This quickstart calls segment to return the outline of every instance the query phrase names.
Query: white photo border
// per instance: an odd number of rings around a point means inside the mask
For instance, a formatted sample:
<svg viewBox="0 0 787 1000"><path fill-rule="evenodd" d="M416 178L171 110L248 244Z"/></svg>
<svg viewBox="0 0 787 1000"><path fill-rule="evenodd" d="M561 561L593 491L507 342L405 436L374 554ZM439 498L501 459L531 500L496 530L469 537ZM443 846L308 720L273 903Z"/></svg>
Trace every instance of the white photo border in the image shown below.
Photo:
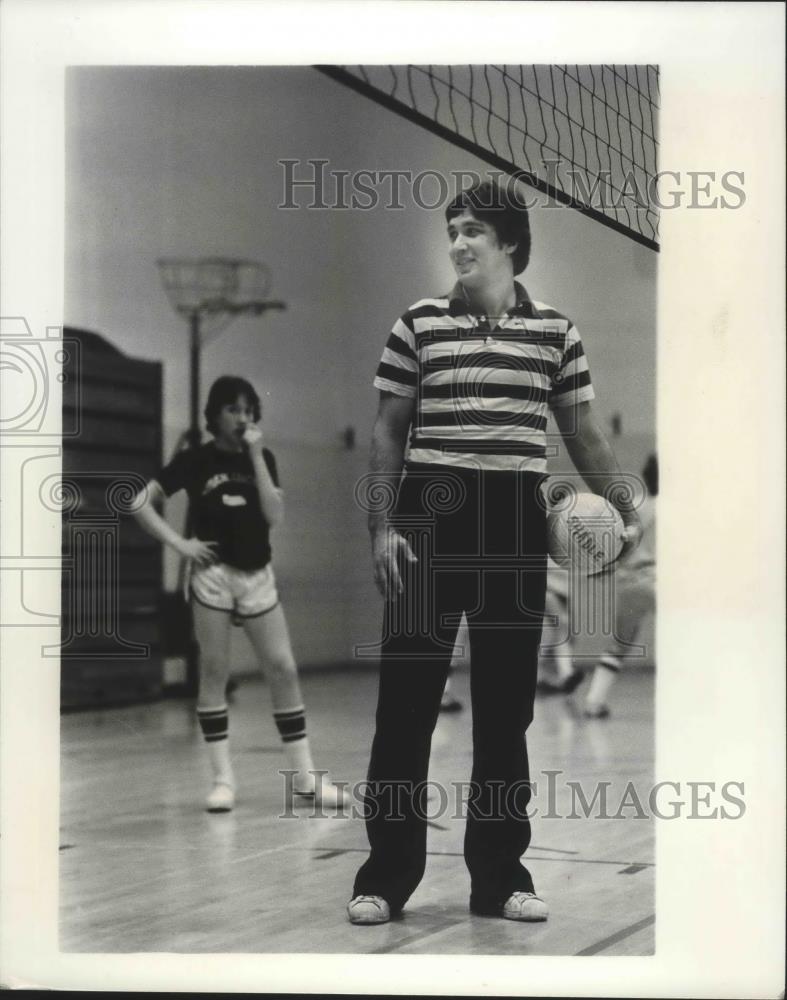
<svg viewBox="0 0 787 1000"><path fill-rule="evenodd" d="M2 316L25 316L35 334L62 323L64 242L64 73L66 65L394 63L649 63L661 66L661 169L743 171L746 202L739 210L662 211L659 276L658 437L661 464L656 779L745 782L746 815L736 822L660 822L657 833L656 955L648 958L605 958L449 956L90 955L57 952L59 711L58 671L40 657L41 640L58 643L58 631L2 627L2 981L5 986L67 989L580 996L776 996L783 987L784 929L784 423L784 15L780 4L403 3L123 0L111 3L6 0L2 8ZM33 528L45 550L60 550L60 519L42 508ZM4 501L2 528L5 553L19 528ZM51 602L59 602L59 578L50 573ZM0 450L4 471L11 466L7 439ZM57 447L57 436L35 442Z"/></svg>

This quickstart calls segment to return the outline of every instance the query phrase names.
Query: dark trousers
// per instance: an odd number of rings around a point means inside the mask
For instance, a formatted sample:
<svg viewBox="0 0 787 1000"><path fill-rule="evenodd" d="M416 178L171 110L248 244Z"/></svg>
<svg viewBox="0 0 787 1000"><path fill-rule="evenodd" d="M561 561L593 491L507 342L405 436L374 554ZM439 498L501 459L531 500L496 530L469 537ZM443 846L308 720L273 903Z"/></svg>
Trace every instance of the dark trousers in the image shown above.
<svg viewBox="0 0 787 1000"><path fill-rule="evenodd" d="M419 562L402 564L405 592L386 601L376 721L365 804L371 854L357 874L353 894L381 894L395 910L402 907L423 877L426 857L426 785L431 742L461 613L465 611L469 627L473 728L473 764L467 798L464 855L471 878L471 908L495 914L514 890L533 891L532 877L519 860L530 843L530 823L525 810L530 797L525 732L532 719L545 593L546 561L545 513L538 489L542 476L532 473L485 472L410 464L401 483L393 524L408 540ZM450 809L457 799L454 789L446 789ZM466 783L466 774L454 779Z"/></svg>

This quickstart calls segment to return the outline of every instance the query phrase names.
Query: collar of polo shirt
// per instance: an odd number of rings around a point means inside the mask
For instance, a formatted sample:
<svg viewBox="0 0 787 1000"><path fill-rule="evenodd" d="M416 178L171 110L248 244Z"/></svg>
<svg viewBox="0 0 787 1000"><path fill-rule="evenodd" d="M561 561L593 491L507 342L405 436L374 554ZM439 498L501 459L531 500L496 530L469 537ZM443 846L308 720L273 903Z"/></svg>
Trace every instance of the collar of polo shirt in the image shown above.
<svg viewBox="0 0 787 1000"><path fill-rule="evenodd" d="M506 315L520 315L532 319L541 319L540 314L534 305L523 285L517 281L514 281L516 304ZM457 282L449 294L449 315L455 316L466 315L470 312L470 307L464 287L461 282Z"/></svg>

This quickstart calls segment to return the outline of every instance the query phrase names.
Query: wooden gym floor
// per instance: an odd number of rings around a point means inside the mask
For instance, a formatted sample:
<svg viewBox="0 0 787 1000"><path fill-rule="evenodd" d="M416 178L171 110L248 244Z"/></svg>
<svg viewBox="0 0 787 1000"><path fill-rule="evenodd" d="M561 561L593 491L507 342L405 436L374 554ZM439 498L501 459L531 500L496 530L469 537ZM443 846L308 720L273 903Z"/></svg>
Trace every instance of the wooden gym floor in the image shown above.
<svg viewBox="0 0 787 1000"><path fill-rule="evenodd" d="M550 811L544 771L557 771L551 815L535 817L527 864L551 910L549 922L529 925L468 914L469 881L462 857L463 820L438 813L439 797L433 800L427 872L400 919L378 927L353 927L344 914L355 871L366 854L365 826L359 817L313 817L311 808L298 808L296 817L278 818L284 803L281 756L264 683L244 679L232 703L230 727L240 799L233 814L210 815L202 810L208 770L191 703L178 701L65 715L62 720L60 875L60 942L65 952L277 953L647 955L654 950L654 819L635 817L636 808L620 808L627 782L632 782L646 810L653 769L653 673L638 669L622 675L613 693L611 719L585 720L561 697L539 697L529 739L532 777L542 788L533 800L541 813ZM316 765L349 782L364 780L371 740L376 692L375 670L306 674L302 678ZM470 768L470 720L467 672L455 674L454 691L466 706L462 713L440 716L433 742L431 781L468 780ZM607 814L572 818L570 781L579 782L588 801L598 781L609 781Z"/></svg>

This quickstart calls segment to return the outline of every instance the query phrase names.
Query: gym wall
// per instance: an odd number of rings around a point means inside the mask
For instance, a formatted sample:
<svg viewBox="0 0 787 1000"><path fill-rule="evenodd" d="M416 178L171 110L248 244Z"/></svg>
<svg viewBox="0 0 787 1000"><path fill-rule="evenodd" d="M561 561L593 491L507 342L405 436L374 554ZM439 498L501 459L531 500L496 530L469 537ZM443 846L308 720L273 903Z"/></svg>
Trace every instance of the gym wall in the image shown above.
<svg viewBox="0 0 787 1000"><path fill-rule="evenodd" d="M333 170L487 171L480 161L308 68L133 67L70 69L67 83L66 322L97 331L132 356L164 362L164 456L187 424L188 364L186 324L174 314L159 283L156 257L226 255L265 260L273 270L273 295L288 302L288 310L255 320L241 317L204 349L202 393L219 373L242 373L256 384L264 400L266 436L277 457L287 498L287 519L273 537L275 560L298 657L304 665L346 662L357 644L377 641L381 605L372 582L365 517L353 503L353 485L366 468L369 436L378 401L371 380L393 320L415 299L444 291L453 284L442 212L418 207L403 186L402 209L307 209L311 192L299 188L292 197L303 208L283 210L283 159L297 159L296 177L310 177L309 160L327 159L326 176ZM615 443L625 467L637 472L654 443L656 255L569 209L541 207L532 213L533 256L523 280L534 299L548 302L573 318L583 335L603 420L621 414L623 434ZM164 586L175 588L176 559L165 555ZM167 516L182 524L183 501L169 503ZM244 643L233 654L240 669L251 665ZM355 449L345 448L344 430L355 428ZM433 202L437 188L424 183L422 197Z"/></svg>

